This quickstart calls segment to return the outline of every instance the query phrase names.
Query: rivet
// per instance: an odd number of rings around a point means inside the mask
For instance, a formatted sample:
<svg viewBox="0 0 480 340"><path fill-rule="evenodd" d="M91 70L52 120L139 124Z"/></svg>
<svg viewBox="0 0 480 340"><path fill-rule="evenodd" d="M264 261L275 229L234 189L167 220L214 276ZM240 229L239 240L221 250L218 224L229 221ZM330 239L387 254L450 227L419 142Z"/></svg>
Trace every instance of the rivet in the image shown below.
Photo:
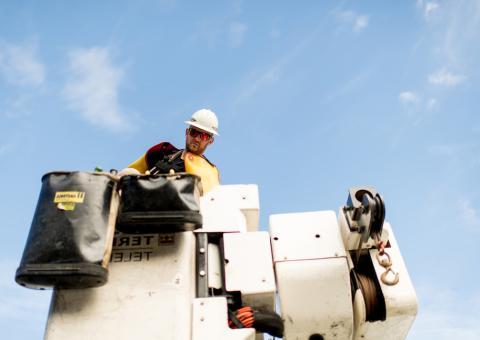
<svg viewBox="0 0 480 340"><path fill-rule="evenodd" d="M202 277L206 275L206 272L203 270L202 269L199 273L201 277L202 275Z"/></svg>
<svg viewBox="0 0 480 340"><path fill-rule="evenodd" d="M203 247L199 249L199 252L203 254L204 252L205 254L205 247L204 249Z"/></svg>

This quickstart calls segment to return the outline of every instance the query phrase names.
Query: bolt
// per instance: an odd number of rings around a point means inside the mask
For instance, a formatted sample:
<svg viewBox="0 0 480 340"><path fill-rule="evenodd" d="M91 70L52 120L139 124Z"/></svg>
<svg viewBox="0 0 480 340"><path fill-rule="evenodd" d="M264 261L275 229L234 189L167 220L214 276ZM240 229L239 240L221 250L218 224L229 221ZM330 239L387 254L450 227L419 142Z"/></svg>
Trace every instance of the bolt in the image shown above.
<svg viewBox="0 0 480 340"><path fill-rule="evenodd" d="M201 277L202 275L202 277L206 275L206 272L203 270L202 269L199 273Z"/></svg>
<svg viewBox="0 0 480 340"><path fill-rule="evenodd" d="M205 247L204 249L203 247L199 249L199 252L203 254L204 252L205 254Z"/></svg>

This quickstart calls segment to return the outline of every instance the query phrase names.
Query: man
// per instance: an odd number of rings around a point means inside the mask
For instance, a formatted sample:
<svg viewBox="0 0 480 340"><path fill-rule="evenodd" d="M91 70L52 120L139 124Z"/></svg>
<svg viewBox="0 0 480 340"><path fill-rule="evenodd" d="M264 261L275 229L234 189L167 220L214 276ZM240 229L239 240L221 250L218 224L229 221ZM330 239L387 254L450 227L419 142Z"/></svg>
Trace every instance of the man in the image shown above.
<svg viewBox="0 0 480 340"><path fill-rule="evenodd" d="M172 171L177 172L185 172L194 174L200 176L202 180L203 191L206 193L219 183L219 173L217 168L203 155L208 146L214 142L214 136L218 135L218 119L213 111L206 109L202 109L193 113L192 117L184 123L189 125L185 132L186 140L185 149L178 149L168 142L163 142L152 147L143 155L125 169L120 172L120 176L131 174L145 173L156 174L168 173Z"/></svg>

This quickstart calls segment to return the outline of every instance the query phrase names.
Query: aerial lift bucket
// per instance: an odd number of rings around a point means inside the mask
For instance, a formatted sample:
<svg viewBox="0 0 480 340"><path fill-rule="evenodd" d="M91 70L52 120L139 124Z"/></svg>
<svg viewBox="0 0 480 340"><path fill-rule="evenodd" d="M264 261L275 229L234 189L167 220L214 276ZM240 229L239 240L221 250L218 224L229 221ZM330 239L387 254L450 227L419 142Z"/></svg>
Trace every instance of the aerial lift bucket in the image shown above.
<svg viewBox="0 0 480 340"><path fill-rule="evenodd" d="M119 213L116 227L118 231L129 234L134 233L146 234L151 233L161 233L191 231L202 227L202 217L200 213L200 178L196 175L184 173L177 173L173 174L149 176L123 176L120 182L121 196Z"/></svg>
<svg viewBox="0 0 480 340"><path fill-rule="evenodd" d="M105 173L67 172L52 172L45 174L42 178L42 186L41 191L20 265L16 272L16 282L25 287L41 289L46 288L85 288L103 285L107 280L108 272L107 267L110 256L115 227L115 221L118 208L118 196L115 177Z"/></svg>

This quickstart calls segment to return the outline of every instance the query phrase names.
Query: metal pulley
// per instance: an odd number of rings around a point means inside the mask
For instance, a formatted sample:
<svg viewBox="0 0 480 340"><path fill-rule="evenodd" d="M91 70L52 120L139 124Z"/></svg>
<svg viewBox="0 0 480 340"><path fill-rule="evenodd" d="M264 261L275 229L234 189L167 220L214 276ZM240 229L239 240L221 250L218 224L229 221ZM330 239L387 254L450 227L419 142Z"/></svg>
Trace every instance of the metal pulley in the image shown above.
<svg viewBox="0 0 480 340"><path fill-rule="evenodd" d="M385 205L382 197L373 187L354 187L349 189L349 194L346 205L342 208L344 213L349 227L352 232L357 232L361 234L361 243L366 243L371 236L374 239L379 239L382 232L385 215Z"/></svg>

